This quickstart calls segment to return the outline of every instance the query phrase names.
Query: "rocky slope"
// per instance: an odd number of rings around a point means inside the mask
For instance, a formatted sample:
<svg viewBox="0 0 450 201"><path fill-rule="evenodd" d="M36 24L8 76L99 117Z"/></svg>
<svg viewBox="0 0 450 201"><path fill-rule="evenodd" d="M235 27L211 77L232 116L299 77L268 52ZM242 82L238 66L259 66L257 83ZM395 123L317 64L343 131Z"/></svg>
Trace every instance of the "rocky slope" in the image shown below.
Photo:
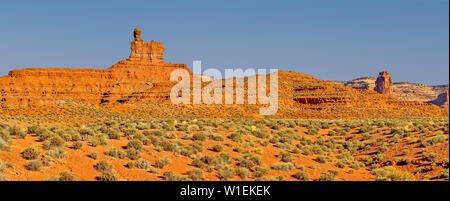
<svg viewBox="0 0 450 201"><path fill-rule="evenodd" d="M444 85L432 86L421 84L405 82L393 82L393 94L398 98L407 101L415 101L428 103L432 103L436 105L441 106L444 108L448 108L449 107L442 103L446 102L444 97L441 98L442 101L435 101L440 94L444 94L447 89L448 91L449 85ZM367 90L373 90L375 87L376 78L370 77L362 77L349 81L345 82L341 82L337 81L335 83L345 86L351 87L356 89Z"/></svg>

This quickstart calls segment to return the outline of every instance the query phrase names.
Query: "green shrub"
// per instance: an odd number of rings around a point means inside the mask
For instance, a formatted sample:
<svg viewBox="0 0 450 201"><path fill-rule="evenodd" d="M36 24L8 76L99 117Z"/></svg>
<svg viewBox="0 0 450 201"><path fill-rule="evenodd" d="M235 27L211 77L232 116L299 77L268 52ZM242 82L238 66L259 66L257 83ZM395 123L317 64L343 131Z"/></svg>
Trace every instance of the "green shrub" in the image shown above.
<svg viewBox="0 0 450 201"><path fill-rule="evenodd" d="M167 165L169 165L171 162L170 158L167 156L165 156L160 159L155 161L155 167L160 168L160 169Z"/></svg>
<svg viewBox="0 0 450 201"><path fill-rule="evenodd" d="M34 161L29 161L29 162L25 164L25 168L28 170L33 171L40 171L41 167L43 166L42 161L38 160L32 160Z"/></svg>
<svg viewBox="0 0 450 201"><path fill-rule="evenodd" d="M113 168L111 164L108 164L110 163L106 160L103 160L99 161L95 166L94 164L94 168L98 171L102 172L107 171L111 171Z"/></svg>
<svg viewBox="0 0 450 201"><path fill-rule="evenodd" d="M98 153L96 152L92 152L87 156L95 160L97 159L98 155Z"/></svg>
<svg viewBox="0 0 450 201"><path fill-rule="evenodd" d="M164 172L163 176L165 181L180 181L184 178L180 177L182 176L171 171L166 171L168 172Z"/></svg>
<svg viewBox="0 0 450 201"><path fill-rule="evenodd" d="M84 144L80 141L74 141L72 144L72 148L77 149L81 149L83 145Z"/></svg>
<svg viewBox="0 0 450 201"><path fill-rule="evenodd" d="M67 153L66 152L63 148L59 147L52 149L46 152L45 155L49 156L56 159L61 159L67 157Z"/></svg>
<svg viewBox="0 0 450 201"><path fill-rule="evenodd" d="M228 167L218 170L217 175L218 178L225 181L230 179L234 177L234 172L229 168Z"/></svg>
<svg viewBox="0 0 450 201"><path fill-rule="evenodd" d="M143 149L143 143L140 141L136 139L134 139L130 141L127 145L127 149L134 149L138 151L142 151Z"/></svg>
<svg viewBox="0 0 450 201"><path fill-rule="evenodd" d="M10 130L9 128L10 135L16 136L17 138L21 138L21 139L25 138L25 137L27 133L21 128L16 125L12 125L14 126L10 127Z"/></svg>
<svg viewBox="0 0 450 201"><path fill-rule="evenodd" d="M189 176L187 177L193 181L198 181L202 180L203 177L202 170L198 168L193 168L195 169L191 169L186 172L186 174Z"/></svg>
<svg viewBox="0 0 450 201"><path fill-rule="evenodd" d="M198 141L205 141L207 139L207 135L203 132L196 132L198 133L194 133L192 139Z"/></svg>
<svg viewBox="0 0 450 201"><path fill-rule="evenodd" d="M292 176L295 178L301 181L305 181L310 180L309 174L305 171L300 171L296 173Z"/></svg>
<svg viewBox="0 0 450 201"><path fill-rule="evenodd" d="M21 154L24 159L30 160L37 159L39 157L40 153L40 152L37 148L31 147L27 148L26 148Z"/></svg>
<svg viewBox="0 0 450 201"><path fill-rule="evenodd" d="M148 161L144 159L138 159L140 160L136 160L134 164L134 166L140 169L146 169L150 167L151 165L152 164Z"/></svg>
<svg viewBox="0 0 450 201"><path fill-rule="evenodd" d="M217 144L215 145L213 145L211 149L211 150L216 152L220 152L224 149L223 148L221 145Z"/></svg>
<svg viewBox="0 0 450 201"><path fill-rule="evenodd" d="M291 170L295 168L291 163L277 163L271 167L276 170L286 171Z"/></svg>
<svg viewBox="0 0 450 201"><path fill-rule="evenodd" d="M244 167L236 167L235 171L236 172L234 173L242 179L246 179L250 174L250 170Z"/></svg>
<svg viewBox="0 0 450 201"><path fill-rule="evenodd" d="M103 170L99 178L100 181L117 181L117 178L113 172L109 170L105 170L104 172Z"/></svg>
<svg viewBox="0 0 450 201"><path fill-rule="evenodd" d="M75 175L73 173L69 172L61 172L60 174L59 181L75 181Z"/></svg>
<svg viewBox="0 0 450 201"><path fill-rule="evenodd" d="M137 150L133 148L128 148L126 151L126 155L129 159L134 160L136 160L140 158L141 156L140 152Z"/></svg>

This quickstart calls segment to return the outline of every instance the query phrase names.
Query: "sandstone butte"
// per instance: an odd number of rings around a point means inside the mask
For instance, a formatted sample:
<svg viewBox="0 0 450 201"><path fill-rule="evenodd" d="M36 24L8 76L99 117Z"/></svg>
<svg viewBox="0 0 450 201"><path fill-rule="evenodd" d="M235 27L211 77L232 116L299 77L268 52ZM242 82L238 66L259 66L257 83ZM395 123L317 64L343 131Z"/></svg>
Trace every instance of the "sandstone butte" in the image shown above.
<svg viewBox="0 0 450 201"><path fill-rule="evenodd" d="M382 71L384 72L380 72L375 83L376 86L375 86L374 90L381 94L383 94L389 96L393 96L393 88L392 79L387 71Z"/></svg>
<svg viewBox="0 0 450 201"><path fill-rule="evenodd" d="M206 117L220 118L227 117L255 117L259 107L255 105L203 105L175 105L170 102L170 89L176 83L169 81L170 73L175 69L186 69L192 74L185 64L164 63L164 44L155 41L145 42L141 39L141 33L140 29L134 29L134 39L131 43L131 53L128 59L123 60L106 69L31 68L10 71L7 76L0 77L0 107L5 111L20 107L28 107L32 105L40 105L63 104L68 101L83 102L98 105L113 111L123 111L138 115L153 117ZM394 97L383 95L392 93L392 80L388 73L381 72L376 89L383 94L368 90L359 90L344 86L328 81L322 81L309 75L293 72L279 71L279 111L273 116L288 118L328 118L379 117L448 116L448 111L431 104L409 101L403 101Z"/></svg>

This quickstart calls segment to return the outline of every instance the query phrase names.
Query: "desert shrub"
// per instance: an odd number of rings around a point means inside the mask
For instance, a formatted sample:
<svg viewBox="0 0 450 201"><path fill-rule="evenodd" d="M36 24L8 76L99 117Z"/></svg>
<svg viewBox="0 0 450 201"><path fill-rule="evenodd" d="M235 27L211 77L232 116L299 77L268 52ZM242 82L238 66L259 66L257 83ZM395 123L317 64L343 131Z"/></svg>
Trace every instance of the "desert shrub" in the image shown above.
<svg viewBox="0 0 450 201"><path fill-rule="evenodd" d="M327 161L326 157L321 156L317 156L314 160L317 162L322 163L326 163Z"/></svg>
<svg viewBox="0 0 450 201"><path fill-rule="evenodd" d="M189 176L187 177L193 181L198 181L202 180L203 176L202 170L198 168L193 168L195 169L191 169L186 172L186 174Z"/></svg>
<svg viewBox="0 0 450 201"><path fill-rule="evenodd" d="M61 159L67 157L67 153L66 152L63 148L59 147L58 147L47 151L45 154L46 155L56 159Z"/></svg>
<svg viewBox="0 0 450 201"><path fill-rule="evenodd" d="M215 145L213 145L211 149L213 150L211 151L220 152L224 149L223 148L221 145L217 144Z"/></svg>
<svg viewBox="0 0 450 201"><path fill-rule="evenodd" d="M9 128L10 135L15 136L18 138L22 138L21 139L25 138L25 137L27 133L21 128L16 125L13 125L13 126Z"/></svg>
<svg viewBox="0 0 450 201"><path fill-rule="evenodd" d="M140 152L134 148L128 148L126 151L126 155L129 159L134 160L136 160L140 158L141 156Z"/></svg>
<svg viewBox="0 0 450 201"><path fill-rule="evenodd" d="M235 142L242 142L243 138L242 140L242 135L238 133L233 133L230 135L230 139Z"/></svg>
<svg viewBox="0 0 450 201"><path fill-rule="evenodd" d="M437 157L437 154L435 153L428 153L427 155L426 153L426 158L424 158L428 161L429 161L433 162L436 161Z"/></svg>
<svg viewBox="0 0 450 201"><path fill-rule="evenodd" d="M306 181L310 179L309 174L305 171L300 171L298 172L293 175L292 176L297 179L301 181Z"/></svg>
<svg viewBox="0 0 450 201"><path fill-rule="evenodd" d="M166 171L168 172L164 172L163 175L165 181L181 181L183 179L182 176L171 171Z"/></svg>
<svg viewBox="0 0 450 201"><path fill-rule="evenodd" d="M98 155L98 153L96 152L92 152L87 156L95 160L97 159Z"/></svg>
<svg viewBox="0 0 450 201"><path fill-rule="evenodd" d="M72 148L77 149L81 149L83 145L84 144L80 141L74 141L72 144Z"/></svg>
<svg viewBox="0 0 450 201"><path fill-rule="evenodd" d="M11 144L12 144L12 140L10 138L9 130L8 132L7 130L0 127L0 150L4 150L8 149Z"/></svg>
<svg viewBox="0 0 450 201"><path fill-rule="evenodd" d="M277 163L273 165L272 168L276 170L286 171L291 170L295 168L291 163Z"/></svg>
<svg viewBox="0 0 450 201"><path fill-rule="evenodd" d="M245 154L245 155L241 157L237 157L236 159L238 162L238 166L243 167L245 167L249 169L252 169L253 167L262 165L262 161L258 156L251 154Z"/></svg>
<svg viewBox="0 0 450 201"><path fill-rule="evenodd" d="M318 181L334 181L335 175L334 175L330 173L322 173L317 180Z"/></svg>
<svg viewBox="0 0 450 201"><path fill-rule="evenodd" d="M91 146L95 147L98 146L104 146L108 145L108 140L104 134L98 134L94 135L94 136L90 138L90 142Z"/></svg>
<svg viewBox="0 0 450 201"><path fill-rule="evenodd" d="M155 161L155 167L160 168L160 169L167 165L169 165L171 162L170 158L167 156L165 156L160 159Z"/></svg>
<svg viewBox="0 0 450 201"><path fill-rule="evenodd" d="M33 171L40 171L41 167L43 166L42 161L38 160L32 160L25 164L25 168L28 170Z"/></svg>
<svg viewBox="0 0 450 201"><path fill-rule="evenodd" d="M143 143L140 141L136 139L134 139L130 141L127 145L127 149L134 149L138 151L144 150L143 149Z"/></svg>
<svg viewBox="0 0 450 201"><path fill-rule="evenodd" d="M237 167L235 170L235 174L240 177L240 178L245 179L250 175L250 170L244 167Z"/></svg>
<svg viewBox="0 0 450 201"><path fill-rule="evenodd" d="M108 128L110 129L106 129L104 133L105 134L107 135L109 139L120 139L120 135L118 131L114 129Z"/></svg>
<svg viewBox="0 0 450 201"><path fill-rule="evenodd" d="M213 140L218 141L224 141L225 139L223 136L219 135L214 135L213 138Z"/></svg>
<svg viewBox="0 0 450 201"><path fill-rule="evenodd" d="M377 168L372 170L372 174L374 174L376 178L374 179L377 181L415 181L415 178L413 174L409 172L405 171L402 171L398 170L391 166L388 166L384 168Z"/></svg>
<svg viewBox="0 0 450 201"><path fill-rule="evenodd" d="M6 168L11 167L11 164L7 162L2 162L4 161L0 160L0 172L4 171Z"/></svg>
<svg viewBox="0 0 450 201"><path fill-rule="evenodd" d="M28 147L30 148L26 148L21 154L24 159L30 160L37 159L39 157L40 153L40 152L37 148L33 147Z"/></svg>
<svg viewBox="0 0 450 201"><path fill-rule="evenodd" d="M152 164L148 161L144 159L138 159L140 160L136 160L134 164L134 166L140 169L146 169L150 167L151 165Z"/></svg>
<svg viewBox="0 0 450 201"><path fill-rule="evenodd" d="M95 163L94 168L98 171L102 172L107 171L111 171L113 168L111 164L106 160L103 160L99 161L96 165Z"/></svg>
<svg viewBox="0 0 450 201"><path fill-rule="evenodd" d="M206 133L202 132L196 132L198 133L194 133L192 139L198 141L204 141L208 138L207 137Z"/></svg>
<svg viewBox="0 0 450 201"><path fill-rule="evenodd" d="M441 173L440 172L438 177L441 178L449 178L449 170L447 167L447 169L443 171Z"/></svg>
<svg viewBox="0 0 450 201"><path fill-rule="evenodd" d="M234 177L234 172L229 168L228 167L218 170L217 175L218 178L225 181L230 179Z"/></svg>
<svg viewBox="0 0 450 201"><path fill-rule="evenodd" d="M117 181L117 178L114 173L110 170L104 170L106 171L102 171L102 172L98 179L101 181Z"/></svg>
<svg viewBox="0 0 450 201"><path fill-rule="evenodd" d="M126 153L122 151L121 151L115 147L113 147L109 149L105 152L106 155L116 158L120 158L122 159L126 157Z"/></svg>
<svg viewBox="0 0 450 201"><path fill-rule="evenodd" d="M262 177L268 173L269 171L269 169L267 168L259 167L255 167L255 171L253 173L253 177Z"/></svg>
<svg viewBox="0 0 450 201"><path fill-rule="evenodd" d="M49 149L50 148L57 147L60 147L64 145L65 143L64 139L63 139L59 136L56 135L54 136L49 139L50 145Z"/></svg>
<svg viewBox="0 0 450 201"><path fill-rule="evenodd" d="M285 162L289 162L292 161L292 158L290 153L288 152L280 152L279 156L281 160L281 161Z"/></svg>
<svg viewBox="0 0 450 201"><path fill-rule="evenodd" d="M69 172L61 172L60 175L59 179L57 180L62 181L75 181L75 175L73 173Z"/></svg>

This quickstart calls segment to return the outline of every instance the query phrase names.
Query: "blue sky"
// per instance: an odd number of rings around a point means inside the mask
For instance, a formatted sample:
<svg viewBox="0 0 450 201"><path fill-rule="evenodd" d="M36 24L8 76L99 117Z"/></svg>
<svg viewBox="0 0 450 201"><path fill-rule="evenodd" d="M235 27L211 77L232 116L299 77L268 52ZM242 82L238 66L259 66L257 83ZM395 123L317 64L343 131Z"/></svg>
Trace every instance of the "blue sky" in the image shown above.
<svg viewBox="0 0 450 201"><path fill-rule="evenodd" d="M173 63L186 63L191 69L193 60L202 60L203 68L277 68L281 70L292 70L312 75L320 79L331 80L348 80L365 76L377 76L378 71L389 70L394 82L405 81L436 85L449 83L449 0L363 0L253 1L249 0L245 1L134 1L13 1L0 3L0 75L5 75L12 69L36 67L106 68L129 56L133 28L138 27L143 31L142 38L147 41L153 40L163 42L165 46L165 61Z"/></svg>

